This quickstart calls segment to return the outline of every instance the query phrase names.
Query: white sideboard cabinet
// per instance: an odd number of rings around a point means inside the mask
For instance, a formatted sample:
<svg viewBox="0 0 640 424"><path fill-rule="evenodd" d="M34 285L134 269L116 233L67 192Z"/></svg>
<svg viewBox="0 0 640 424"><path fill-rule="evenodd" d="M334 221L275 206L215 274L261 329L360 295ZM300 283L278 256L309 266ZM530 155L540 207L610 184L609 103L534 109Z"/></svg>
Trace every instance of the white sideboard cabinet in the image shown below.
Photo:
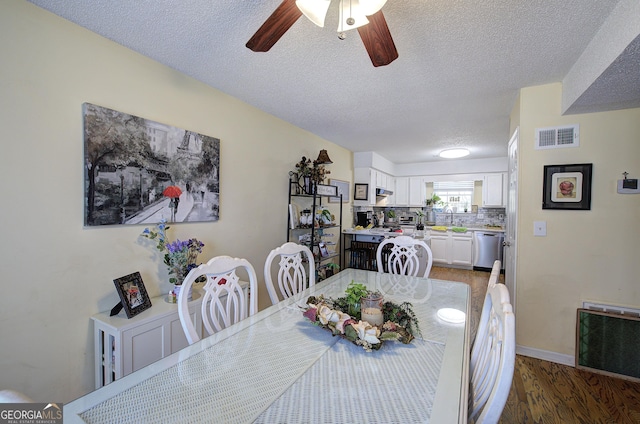
<svg viewBox="0 0 640 424"><path fill-rule="evenodd" d="M152 307L127 320L125 312L121 311L118 315L110 316L108 311L97 314L92 317L94 326L95 364L95 381L96 389L106 385L187 346L189 346L178 315L178 305L167 301L167 295L151 298ZM202 296L200 291L194 287L193 294L193 299L189 304L189 310L198 330L198 334L202 338L202 323L201 310Z"/></svg>

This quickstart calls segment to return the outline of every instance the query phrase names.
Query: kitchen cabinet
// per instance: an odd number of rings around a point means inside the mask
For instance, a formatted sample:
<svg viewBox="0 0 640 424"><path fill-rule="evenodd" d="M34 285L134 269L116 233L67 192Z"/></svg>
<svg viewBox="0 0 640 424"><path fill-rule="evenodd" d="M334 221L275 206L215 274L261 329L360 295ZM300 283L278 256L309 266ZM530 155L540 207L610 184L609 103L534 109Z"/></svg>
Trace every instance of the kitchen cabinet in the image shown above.
<svg viewBox="0 0 640 424"><path fill-rule="evenodd" d="M494 174L487 174L483 176L482 193L482 203L483 207L505 207L506 203L506 173L496 173Z"/></svg>
<svg viewBox="0 0 640 424"><path fill-rule="evenodd" d="M354 200L354 206L372 206L376 205L393 206L396 204L395 198L395 194L385 197L383 202L378 205L378 201L382 199L376 197L376 188L383 188L393 192L396 190L394 177L372 168L354 168L354 183L363 183L368 184L368 198L366 201L362 200Z"/></svg>
<svg viewBox="0 0 640 424"><path fill-rule="evenodd" d="M443 232L430 230L429 234L430 238L430 246L433 256L433 263L446 266L458 267L468 269L472 269L473 265L473 232L455 233L451 231Z"/></svg>
<svg viewBox="0 0 640 424"><path fill-rule="evenodd" d="M409 206L410 189L409 185L410 181L408 177L396 177L395 179L394 202L395 206Z"/></svg>
<svg viewBox="0 0 640 424"><path fill-rule="evenodd" d="M472 268L473 264L473 232L461 233L455 233L451 232L451 260L450 264L458 266Z"/></svg>
<svg viewBox="0 0 640 424"><path fill-rule="evenodd" d="M434 264L449 264L449 235L445 232L437 232L431 231L430 240L430 247L432 252Z"/></svg>
<svg viewBox="0 0 640 424"><path fill-rule="evenodd" d="M289 184L289 210L287 234L286 240L305 245L313 252L316 263L316 272L324 265L338 258L340 269L342 269L342 260L337 242L342 232L342 197L336 204L339 208L339 215L334 219L335 224L326 224L321 225L314 219L312 224L301 224L299 216L292 216L300 211L309 210L310 217L315 217L322 206L323 200L328 200L331 196L316 194L315 184L312 188L312 193L306 193L299 185L298 181L290 179ZM334 247L329 250L329 246Z"/></svg>
<svg viewBox="0 0 640 424"><path fill-rule="evenodd" d="M422 177L395 177L394 204L396 206L407 206L420 207L424 206L426 188Z"/></svg>
<svg viewBox="0 0 640 424"><path fill-rule="evenodd" d="M426 193L426 186L423 177L409 177L409 206L417 207L421 207L425 205Z"/></svg>
<svg viewBox="0 0 640 424"><path fill-rule="evenodd" d="M376 178L376 184L375 182L376 187L383 188L393 191L394 188L395 178L390 175L387 174L376 170L372 170L375 172Z"/></svg>

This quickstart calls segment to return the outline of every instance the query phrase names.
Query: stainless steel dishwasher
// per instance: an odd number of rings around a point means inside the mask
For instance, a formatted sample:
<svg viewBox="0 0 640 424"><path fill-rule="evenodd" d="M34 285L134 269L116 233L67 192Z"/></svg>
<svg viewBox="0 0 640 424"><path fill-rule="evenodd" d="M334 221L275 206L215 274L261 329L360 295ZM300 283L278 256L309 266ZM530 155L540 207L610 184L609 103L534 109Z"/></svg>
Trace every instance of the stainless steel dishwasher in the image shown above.
<svg viewBox="0 0 640 424"><path fill-rule="evenodd" d="M503 253L503 249L504 234L500 232L487 232L475 231L475 241L474 270L491 271L494 261L499 259L502 263L502 269L504 269Z"/></svg>

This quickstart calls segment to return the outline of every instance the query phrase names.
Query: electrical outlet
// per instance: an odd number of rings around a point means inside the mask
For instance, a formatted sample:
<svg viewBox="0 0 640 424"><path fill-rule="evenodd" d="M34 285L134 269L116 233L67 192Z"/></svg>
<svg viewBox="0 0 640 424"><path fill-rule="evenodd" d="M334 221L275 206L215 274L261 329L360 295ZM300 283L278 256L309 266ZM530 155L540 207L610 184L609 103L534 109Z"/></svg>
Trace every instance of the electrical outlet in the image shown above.
<svg viewBox="0 0 640 424"><path fill-rule="evenodd" d="M499 214L499 218L500 220L504 219L504 214Z"/></svg>
<svg viewBox="0 0 640 424"><path fill-rule="evenodd" d="M477 219L484 219L484 214L480 213L477 214Z"/></svg>

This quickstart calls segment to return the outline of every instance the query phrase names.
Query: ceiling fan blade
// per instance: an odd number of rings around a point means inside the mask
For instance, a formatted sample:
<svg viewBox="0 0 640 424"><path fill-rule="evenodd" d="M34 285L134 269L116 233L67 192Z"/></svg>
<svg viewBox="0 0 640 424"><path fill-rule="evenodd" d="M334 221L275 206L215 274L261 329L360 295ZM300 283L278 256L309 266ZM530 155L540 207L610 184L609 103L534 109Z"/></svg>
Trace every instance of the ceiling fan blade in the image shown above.
<svg viewBox="0 0 640 424"><path fill-rule="evenodd" d="M375 67L387 65L398 58L398 53L390 32L385 19L381 10L368 17L369 23L357 29L368 53L372 62Z"/></svg>
<svg viewBox="0 0 640 424"><path fill-rule="evenodd" d="M255 52L265 52L269 50L299 18L303 14L296 5L295 0L284 0L267 19L246 44L246 47Z"/></svg>

